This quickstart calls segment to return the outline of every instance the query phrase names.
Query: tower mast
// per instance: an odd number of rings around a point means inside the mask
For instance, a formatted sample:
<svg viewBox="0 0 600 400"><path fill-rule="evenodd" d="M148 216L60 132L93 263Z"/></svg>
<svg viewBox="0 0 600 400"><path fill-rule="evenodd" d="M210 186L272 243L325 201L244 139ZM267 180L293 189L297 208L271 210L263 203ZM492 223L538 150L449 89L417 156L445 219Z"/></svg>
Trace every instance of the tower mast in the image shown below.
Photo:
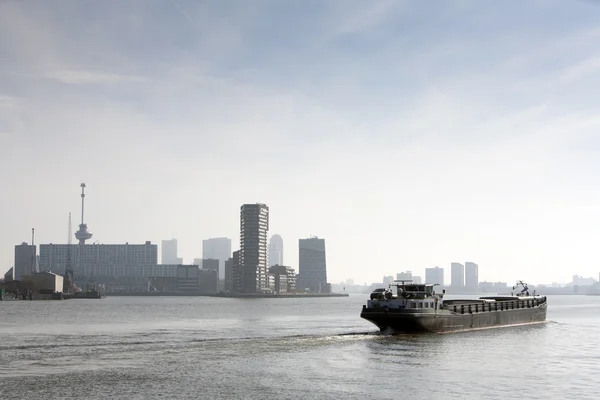
<svg viewBox="0 0 600 400"><path fill-rule="evenodd" d="M79 241L80 246L86 243L84 242L92 237L92 233L88 232L87 228L87 224L85 224L84 219L84 208L85 190L86 184L82 182L80 186L82 190L81 193L81 223L79 226L79 231L75 232L75 236Z"/></svg>
<svg viewBox="0 0 600 400"><path fill-rule="evenodd" d="M68 230L67 258L66 262L64 279L63 284L63 293L71 293L73 288L73 281L72 258L72 231L71 214L69 211Z"/></svg>

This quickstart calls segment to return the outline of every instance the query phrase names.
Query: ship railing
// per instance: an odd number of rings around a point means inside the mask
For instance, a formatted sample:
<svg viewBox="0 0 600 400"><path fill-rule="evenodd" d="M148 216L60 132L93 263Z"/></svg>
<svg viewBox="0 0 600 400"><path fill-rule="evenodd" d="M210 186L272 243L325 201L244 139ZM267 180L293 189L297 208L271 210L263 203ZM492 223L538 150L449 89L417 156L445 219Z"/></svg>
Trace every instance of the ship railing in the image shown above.
<svg viewBox="0 0 600 400"><path fill-rule="evenodd" d="M546 302L546 297L539 299L517 300L510 300L490 302L455 305L451 305L453 313L467 314L499 311L505 311L517 309L526 309L538 307Z"/></svg>

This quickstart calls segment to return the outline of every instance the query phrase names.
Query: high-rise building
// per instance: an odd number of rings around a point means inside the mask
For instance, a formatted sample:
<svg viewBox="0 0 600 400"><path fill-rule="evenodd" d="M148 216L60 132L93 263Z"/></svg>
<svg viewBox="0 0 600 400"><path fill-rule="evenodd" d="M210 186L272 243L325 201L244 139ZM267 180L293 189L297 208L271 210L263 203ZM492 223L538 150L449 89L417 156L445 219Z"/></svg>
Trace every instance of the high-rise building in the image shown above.
<svg viewBox="0 0 600 400"><path fill-rule="evenodd" d="M268 290L267 251L267 236L269 225L269 209L267 205L259 203L254 204L245 204L241 206L240 215L240 240L239 261L241 268L241 286L238 291L244 293L256 293Z"/></svg>
<svg viewBox="0 0 600 400"><path fill-rule="evenodd" d="M305 239L299 239L299 273L296 285L298 290L308 290L315 293L323 292L327 286L326 257L325 240L315 237Z"/></svg>
<svg viewBox="0 0 600 400"><path fill-rule="evenodd" d="M24 242L20 245L15 245L14 268L14 280L21 280L25 276L30 275L36 272L36 259L37 261L36 246L34 245L29 245Z"/></svg>
<svg viewBox="0 0 600 400"><path fill-rule="evenodd" d="M279 265L283 265L283 240L281 236L276 234L271 237L269 244L269 266Z"/></svg>
<svg viewBox="0 0 600 400"><path fill-rule="evenodd" d="M231 257L232 251L231 239L226 237L220 237L216 238L212 238L206 239L202 241L202 259L214 259L219 260L219 279L224 279L225 275L225 268L224 263Z"/></svg>
<svg viewBox="0 0 600 400"><path fill-rule="evenodd" d="M433 284L439 284L443 286L444 284L444 269L437 266L433 268L426 268L425 271L426 282L424 283Z"/></svg>
<svg viewBox="0 0 600 400"><path fill-rule="evenodd" d="M465 276L464 267L461 263L452 262L451 265L451 286L455 288L464 288L465 284Z"/></svg>
<svg viewBox="0 0 600 400"><path fill-rule="evenodd" d="M172 239L170 240L162 240L161 253L161 263L169 265L176 265L181 263L177 256L177 239Z"/></svg>
<svg viewBox="0 0 600 400"><path fill-rule="evenodd" d="M475 292L478 288L479 283L478 278L478 264L471 262L465 262L465 287Z"/></svg>

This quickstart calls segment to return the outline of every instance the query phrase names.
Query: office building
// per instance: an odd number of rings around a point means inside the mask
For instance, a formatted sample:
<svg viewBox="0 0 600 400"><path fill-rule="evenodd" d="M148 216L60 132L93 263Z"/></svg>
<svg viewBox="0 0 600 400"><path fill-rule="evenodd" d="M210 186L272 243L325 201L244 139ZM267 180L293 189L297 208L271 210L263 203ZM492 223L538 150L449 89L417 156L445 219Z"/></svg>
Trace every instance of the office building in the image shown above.
<svg viewBox="0 0 600 400"><path fill-rule="evenodd" d="M465 282L465 276L464 267L461 263L452 262L451 265L451 287L456 288L464 288Z"/></svg>
<svg viewBox="0 0 600 400"><path fill-rule="evenodd" d="M212 238L206 239L202 241L202 259L214 259L219 260L219 279L224 279L224 269L225 269L224 265L225 261L231 257L232 251L231 239L226 237L220 237L216 238Z"/></svg>
<svg viewBox="0 0 600 400"><path fill-rule="evenodd" d="M199 275L199 269L197 265L177 265L177 291L198 291Z"/></svg>
<svg viewBox="0 0 600 400"><path fill-rule="evenodd" d="M283 258L283 241L281 235L276 234L271 237L269 244L269 266L280 265L284 265Z"/></svg>
<svg viewBox="0 0 600 400"><path fill-rule="evenodd" d="M161 251L161 264L172 265L181 264L181 259L178 258L177 253L177 239L172 239L170 240L162 240Z"/></svg>
<svg viewBox="0 0 600 400"><path fill-rule="evenodd" d="M297 282L297 290L301 290L318 293L325 292L328 286L327 282L326 259L325 240L315 237L305 239L299 239L299 271Z"/></svg>
<svg viewBox="0 0 600 400"><path fill-rule="evenodd" d="M37 258L37 250L35 245L29 245L24 242L21 244L15 246L14 267L14 280L21 280L24 276L31 275L37 272L36 264Z"/></svg>
<svg viewBox="0 0 600 400"><path fill-rule="evenodd" d="M236 291L243 293L259 293L268 290L267 261L267 235L269 227L269 209L267 205L259 203L254 204L245 204L241 206L240 213L240 240L239 261L241 269L241 286Z"/></svg>
<svg viewBox="0 0 600 400"><path fill-rule="evenodd" d="M425 271L425 283L430 284L438 284L443 286L444 284L444 269L437 266L433 268L426 268Z"/></svg>
<svg viewBox="0 0 600 400"><path fill-rule="evenodd" d="M157 246L148 241L144 244L89 244L81 245L75 244L71 245L65 244L40 244L40 268L64 275L70 246L70 253L73 272L75 278L88 278L94 276L97 280L104 278L136 277L160 276L165 270L172 274L172 268L166 268L157 264Z"/></svg>
<svg viewBox="0 0 600 400"><path fill-rule="evenodd" d="M465 287L471 291L477 291L479 283L478 276L478 264L471 262L465 262Z"/></svg>

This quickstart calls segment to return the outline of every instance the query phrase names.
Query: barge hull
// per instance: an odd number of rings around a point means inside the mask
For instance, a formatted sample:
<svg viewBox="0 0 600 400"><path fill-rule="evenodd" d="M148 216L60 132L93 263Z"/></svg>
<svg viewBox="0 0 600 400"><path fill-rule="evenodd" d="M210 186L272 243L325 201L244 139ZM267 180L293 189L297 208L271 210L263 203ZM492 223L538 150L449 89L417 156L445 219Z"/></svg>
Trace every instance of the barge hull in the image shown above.
<svg viewBox="0 0 600 400"><path fill-rule="evenodd" d="M421 333L425 332L438 333L456 332L501 327L540 323L546 320L547 302L535 307L497 311L486 311L460 314L451 312L447 310L441 310L436 313L430 312L422 312L408 313L403 310L390 309L386 310L364 308L361 313L361 317L373 323L382 331L391 329L396 333Z"/></svg>

